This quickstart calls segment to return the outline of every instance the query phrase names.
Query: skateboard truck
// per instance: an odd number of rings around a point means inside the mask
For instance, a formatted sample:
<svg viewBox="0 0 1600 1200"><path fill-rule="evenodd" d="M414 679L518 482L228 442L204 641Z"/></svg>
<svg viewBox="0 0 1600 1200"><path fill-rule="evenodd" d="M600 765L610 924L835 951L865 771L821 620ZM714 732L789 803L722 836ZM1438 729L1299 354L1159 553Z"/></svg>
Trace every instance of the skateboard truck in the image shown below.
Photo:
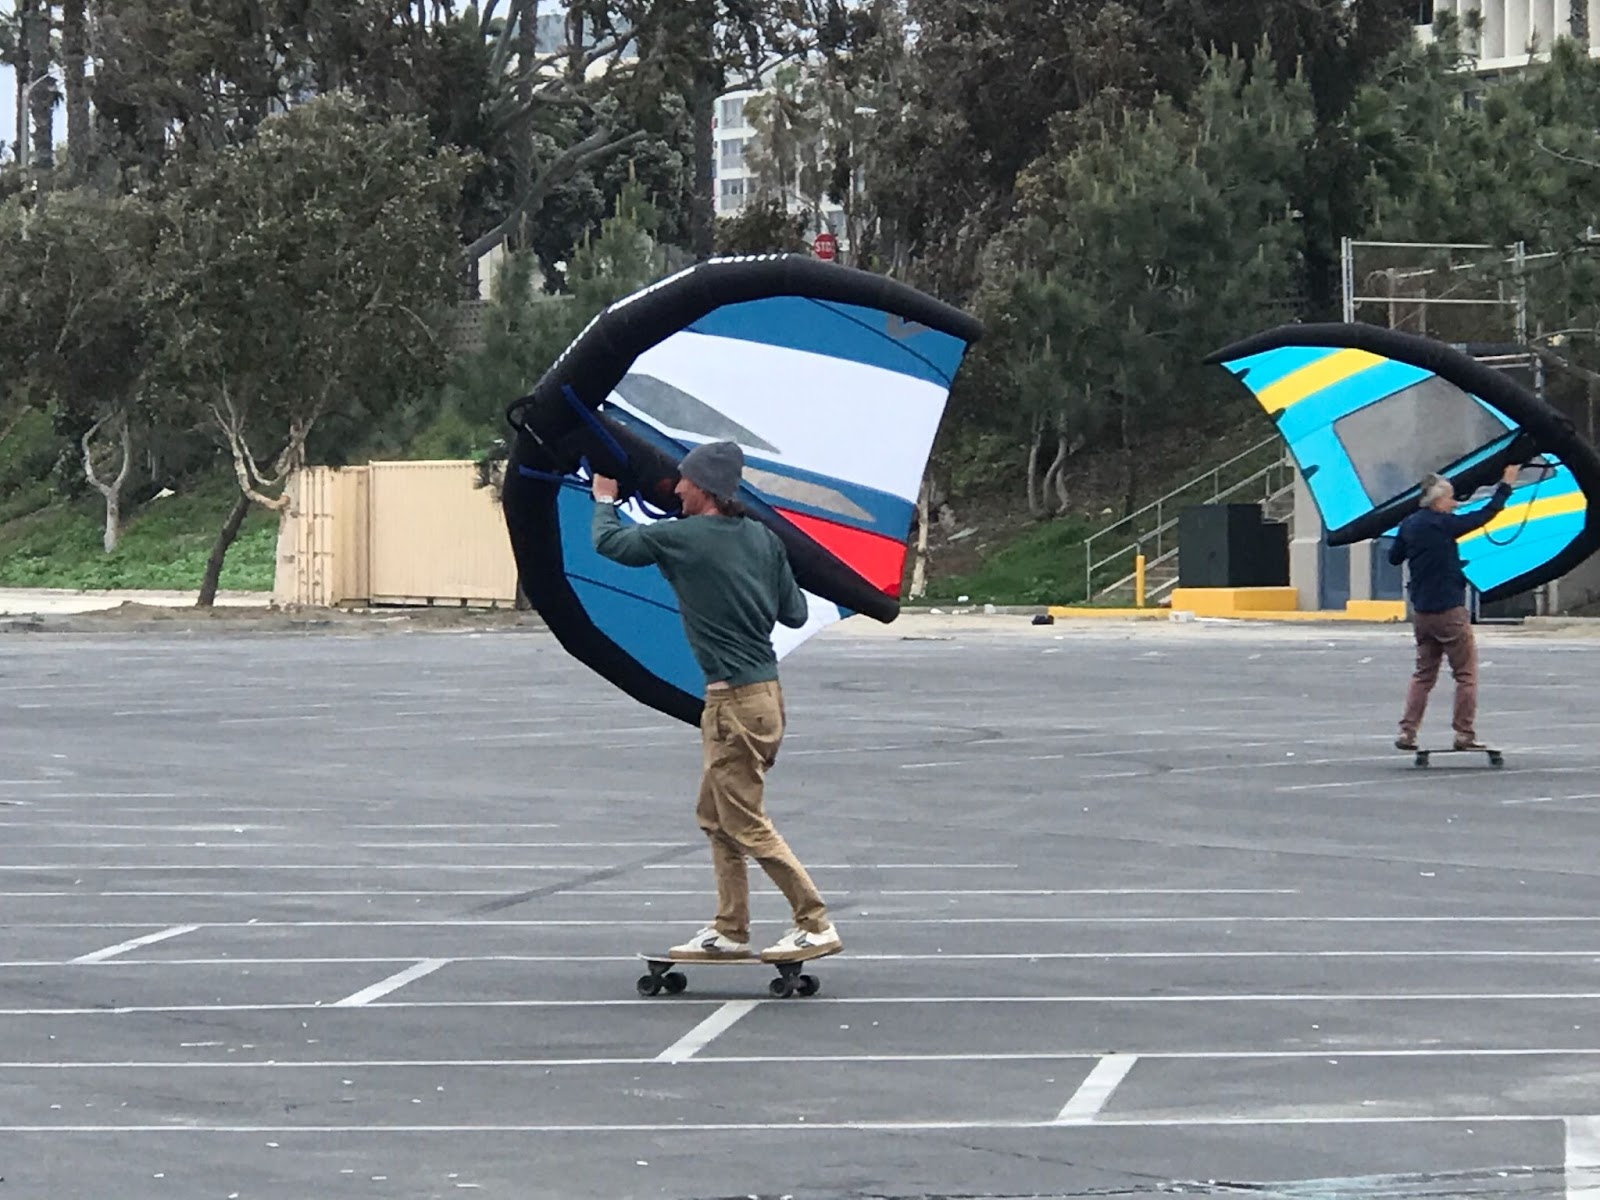
<svg viewBox="0 0 1600 1200"><path fill-rule="evenodd" d="M820 979L803 970L810 959L780 962L767 962L759 958L697 959L676 959L639 955L646 964L648 973L639 977L636 982L636 990L640 996L652 997L664 992L670 995L680 994L687 989L687 976L677 967L688 966L768 965L777 971L777 977L769 981L768 990L773 998L787 999L794 996L809 997L818 994L821 988Z"/></svg>
<svg viewBox="0 0 1600 1200"><path fill-rule="evenodd" d="M1430 766L1430 757L1434 754L1465 753L1485 753L1491 767L1499 768L1504 766L1504 754L1500 749L1486 748L1460 749L1450 747L1435 749L1419 749L1415 751L1414 763L1415 767L1424 768Z"/></svg>

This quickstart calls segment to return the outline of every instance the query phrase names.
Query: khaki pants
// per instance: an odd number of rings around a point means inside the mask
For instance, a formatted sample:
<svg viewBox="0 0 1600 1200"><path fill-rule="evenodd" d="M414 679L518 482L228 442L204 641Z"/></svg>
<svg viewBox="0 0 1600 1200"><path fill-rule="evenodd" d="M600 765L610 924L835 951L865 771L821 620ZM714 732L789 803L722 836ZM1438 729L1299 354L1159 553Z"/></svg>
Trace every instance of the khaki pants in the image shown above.
<svg viewBox="0 0 1600 1200"><path fill-rule="evenodd" d="M1401 733L1414 738L1422 722L1429 696L1437 680L1442 659L1448 659L1455 682L1453 724L1456 740L1469 741L1475 738L1476 682L1476 649L1470 617L1464 606L1438 613L1414 613L1414 632L1417 649L1415 670L1410 684L1400 727Z"/></svg>
<svg viewBox="0 0 1600 1200"><path fill-rule="evenodd" d="M704 767L696 811L697 821L710 839L718 896L718 912L713 926L724 936L741 943L750 941L748 887L745 856L753 857L789 902L797 927L819 933L829 926L826 907L809 876L763 810L764 773L774 764L785 728L781 686L775 681L707 691L701 723Z"/></svg>

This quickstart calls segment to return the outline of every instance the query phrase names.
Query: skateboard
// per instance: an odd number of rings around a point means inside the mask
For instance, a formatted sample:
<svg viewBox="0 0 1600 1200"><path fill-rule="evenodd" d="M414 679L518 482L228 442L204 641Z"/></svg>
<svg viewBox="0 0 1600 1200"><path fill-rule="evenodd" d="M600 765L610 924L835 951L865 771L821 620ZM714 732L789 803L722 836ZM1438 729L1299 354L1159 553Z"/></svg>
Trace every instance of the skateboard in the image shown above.
<svg viewBox="0 0 1600 1200"><path fill-rule="evenodd" d="M669 995L681 994L687 987L687 976L676 967L692 967L767 966L777 971L777 977L769 981L768 990L772 997L786 999L796 995L807 998L820 992L820 980L802 970L808 962L839 953L841 949L829 949L806 958L781 962L770 962L755 956L723 959L675 958L669 955L638 954L639 958L647 964L648 973L639 977L635 988L641 996L655 996L664 991Z"/></svg>
<svg viewBox="0 0 1600 1200"><path fill-rule="evenodd" d="M1503 753L1500 749L1489 748L1465 750L1459 750L1453 747L1421 748L1414 751L1414 765L1423 769L1429 766L1431 754L1439 754L1470 753L1468 754L1482 753L1486 754L1490 765L1496 768L1502 767L1504 763Z"/></svg>

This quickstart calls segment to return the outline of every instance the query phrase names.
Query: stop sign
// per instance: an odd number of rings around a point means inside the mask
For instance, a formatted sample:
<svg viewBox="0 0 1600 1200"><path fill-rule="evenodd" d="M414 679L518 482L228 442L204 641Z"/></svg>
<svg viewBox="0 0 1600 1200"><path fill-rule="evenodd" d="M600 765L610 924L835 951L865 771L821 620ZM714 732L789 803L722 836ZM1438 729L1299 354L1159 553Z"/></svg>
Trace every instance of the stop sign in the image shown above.
<svg viewBox="0 0 1600 1200"><path fill-rule="evenodd" d="M831 233L825 232L818 234L814 240L813 247L815 256L820 260L831 261L837 259L838 243L836 236Z"/></svg>

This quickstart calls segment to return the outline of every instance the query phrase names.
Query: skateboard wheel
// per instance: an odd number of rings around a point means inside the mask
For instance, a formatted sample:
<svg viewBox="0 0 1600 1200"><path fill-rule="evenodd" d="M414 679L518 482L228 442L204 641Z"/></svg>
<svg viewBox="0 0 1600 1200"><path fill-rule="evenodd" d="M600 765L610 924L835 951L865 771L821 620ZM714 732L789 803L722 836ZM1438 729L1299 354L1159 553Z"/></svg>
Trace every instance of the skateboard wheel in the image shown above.
<svg viewBox="0 0 1600 1200"><path fill-rule="evenodd" d="M817 977L807 974L801 974L798 979L798 991L801 996L808 997L816 995L820 990L821 985Z"/></svg>
<svg viewBox="0 0 1600 1200"><path fill-rule="evenodd" d="M636 990L642 996L653 996L659 993L663 985L655 974L647 974L639 977L636 983Z"/></svg>
<svg viewBox="0 0 1600 1200"><path fill-rule="evenodd" d="M1419 767L1428 767L1430 761L1428 753L1422 752L1416 755L1415 760L1415 765Z"/></svg>
<svg viewBox="0 0 1600 1200"><path fill-rule="evenodd" d="M769 982L769 994L777 998L790 998L795 992L795 983L790 977L780 977Z"/></svg>
<svg viewBox="0 0 1600 1200"><path fill-rule="evenodd" d="M1504 766L1504 760L1503 755L1496 753L1490 753L1489 758L1490 764L1494 767L1498 768Z"/></svg>
<svg viewBox="0 0 1600 1200"><path fill-rule="evenodd" d="M687 987L687 978L683 973L676 971L671 971L663 977L665 989L668 993L674 995L682 993Z"/></svg>

